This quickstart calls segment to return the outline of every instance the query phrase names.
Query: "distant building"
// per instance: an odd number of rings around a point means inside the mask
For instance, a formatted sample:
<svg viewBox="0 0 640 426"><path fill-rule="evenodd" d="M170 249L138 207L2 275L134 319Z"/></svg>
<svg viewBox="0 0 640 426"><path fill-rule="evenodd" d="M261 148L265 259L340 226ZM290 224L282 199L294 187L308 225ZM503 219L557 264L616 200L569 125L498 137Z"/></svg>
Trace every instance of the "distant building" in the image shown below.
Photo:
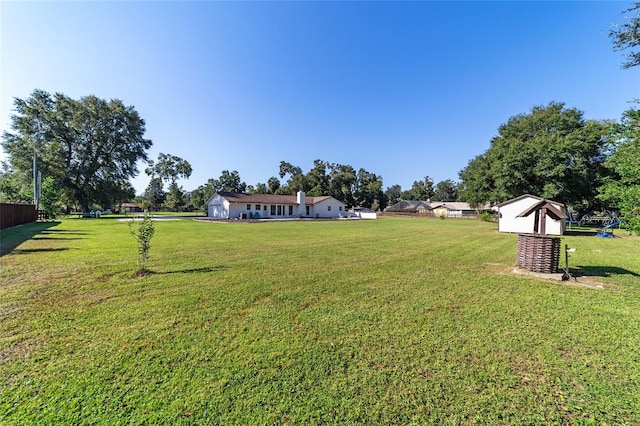
<svg viewBox="0 0 640 426"><path fill-rule="evenodd" d="M363 219L377 219L377 213L373 210L368 208L364 208L358 207L353 209L349 212L347 216L348 218L353 217Z"/></svg>
<svg viewBox="0 0 640 426"><path fill-rule="evenodd" d="M471 208L469 204L465 202L436 202L430 204L431 209L435 216L442 217L460 217L474 215L478 213L477 209Z"/></svg>
<svg viewBox="0 0 640 426"><path fill-rule="evenodd" d="M385 211L389 212L404 213L408 213L427 214L431 209L429 205L429 201L411 200L403 200L391 206L386 208Z"/></svg>
<svg viewBox="0 0 640 426"><path fill-rule="evenodd" d="M471 207L468 203L462 202L453 202L445 201L433 202L430 200L425 201L415 200L404 200L385 209L388 212L403 213L422 214L440 217L463 217L474 216L478 214L477 210Z"/></svg>
<svg viewBox="0 0 640 426"><path fill-rule="evenodd" d="M126 203L122 203L117 205L118 208L120 213L127 213L142 212L143 210L141 206L137 203L134 203L128 202Z"/></svg>
<svg viewBox="0 0 640 426"><path fill-rule="evenodd" d="M294 195L260 194L248 194L228 192L217 192L207 201L208 217L218 219L260 219L264 218L273 219L296 218L337 218L345 216L346 212L345 204L331 196L307 197L305 193L301 191Z"/></svg>

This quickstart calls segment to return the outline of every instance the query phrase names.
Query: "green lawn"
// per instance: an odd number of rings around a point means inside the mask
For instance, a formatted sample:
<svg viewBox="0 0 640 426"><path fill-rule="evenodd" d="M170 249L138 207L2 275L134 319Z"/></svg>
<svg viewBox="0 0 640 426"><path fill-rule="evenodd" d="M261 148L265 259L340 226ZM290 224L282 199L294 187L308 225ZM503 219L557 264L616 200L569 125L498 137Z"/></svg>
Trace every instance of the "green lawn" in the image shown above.
<svg viewBox="0 0 640 426"><path fill-rule="evenodd" d="M497 233L496 225L475 220L386 218L370 221L277 222L269 223L212 223L189 221L157 221L148 266L154 273L136 278L136 245L126 223L111 219L73 219L30 225L2 232L0 311L0 424L497 424L640 424L640 238L625 236L609 240L584 235L564 237L562 242L578 249L569 260L580 281L605 288L598 289L513 275L517 236Z"/></svg>

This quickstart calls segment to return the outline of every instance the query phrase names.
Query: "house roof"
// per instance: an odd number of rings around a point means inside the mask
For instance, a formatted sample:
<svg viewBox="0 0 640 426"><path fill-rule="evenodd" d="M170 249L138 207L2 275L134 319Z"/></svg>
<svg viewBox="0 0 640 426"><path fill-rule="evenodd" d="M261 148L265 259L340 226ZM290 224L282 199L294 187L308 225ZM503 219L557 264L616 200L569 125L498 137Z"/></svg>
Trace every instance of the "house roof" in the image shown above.
<svg viewBox="0 0 640 426"><path fill-rule="evenodd" d="M298 205L297 195L262 194L249 194L229 192L216 192L222 197L226 199L227 201L235 203L258 204L287 204ZM325 196L313 197L305 196L305 205L314 205L318 203L333 198L330 196Z"/></svg>
<svg viewBox="0 0 640 426"><path fill-rule="evenodd" d="M449 210L474 210L475 212L475 209L471 208L469 204L465 202L438 202L436 203L431 203L430 206L431 209L441 208L445 208Z"/></svg>
<svg viewBox="0 0 640 426"><path fill-rule="evenodd" d="M431 208L427 202L418 200L403 200L387 208L386 210L391 211L415 211L419 209L425 209L429 210Z"/></svg>

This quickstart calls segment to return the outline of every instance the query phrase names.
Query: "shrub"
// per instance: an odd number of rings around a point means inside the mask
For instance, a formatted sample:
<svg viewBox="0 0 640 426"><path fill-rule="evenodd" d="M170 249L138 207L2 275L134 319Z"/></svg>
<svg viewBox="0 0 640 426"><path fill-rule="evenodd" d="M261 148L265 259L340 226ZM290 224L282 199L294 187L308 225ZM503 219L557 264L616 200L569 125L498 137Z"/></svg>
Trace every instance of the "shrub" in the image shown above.
<svg viewBox="0 0 640 426"><path fill-rule="evenodd" d="M492 222L494 219L493 215L488 211L483 211L479 217L481 221L490 222Z"/></svg>
<svg viewBox="0 0 640 426"><path fill-rule="evenodd" d="M128 224L131 233L138 242L139 266L138 274L142 275L147 271L146 267L146 263L149 257L150 242L155 232L153 221L151 216L145 212L142 220L136 228L134 224L136 220L132 219Z"/></svg>

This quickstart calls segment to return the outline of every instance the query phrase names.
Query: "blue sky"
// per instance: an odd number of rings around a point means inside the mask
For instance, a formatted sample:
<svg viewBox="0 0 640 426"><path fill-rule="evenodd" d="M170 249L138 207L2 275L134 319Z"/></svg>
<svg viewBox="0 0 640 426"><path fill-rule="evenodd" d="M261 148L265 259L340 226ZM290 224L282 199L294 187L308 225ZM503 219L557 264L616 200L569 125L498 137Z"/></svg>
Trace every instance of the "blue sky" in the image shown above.
<svg viewBox="0 0 640 426"><path fill-rule="evenodd" d="M558 101L583 111L587 119L618 119L634 98L640 98L639 70L621 70L623 54L613 51L607 33L612 23L625 21L622 13L632 2L241 2L88 2L0 2L1 23L0 124L7 131L14 98L27 98L36 88L77 98L92 94L107 99L117 98L134 107L146 121L146 137L153 140L152 160L161 152L179 156L192 163L193 175L179 184L190 191L225 170L237 170L245 182L252 185L277 175L282 159L309 171L315 159L359 167L382 176L385 188L397 184L408 190L413 182L429 175L435 182L457 178L470 159L486 151L499 126L516 114L529 112L532 106ZM142 171L132 182L140 194L147 185L148 178Z"/></svg>

